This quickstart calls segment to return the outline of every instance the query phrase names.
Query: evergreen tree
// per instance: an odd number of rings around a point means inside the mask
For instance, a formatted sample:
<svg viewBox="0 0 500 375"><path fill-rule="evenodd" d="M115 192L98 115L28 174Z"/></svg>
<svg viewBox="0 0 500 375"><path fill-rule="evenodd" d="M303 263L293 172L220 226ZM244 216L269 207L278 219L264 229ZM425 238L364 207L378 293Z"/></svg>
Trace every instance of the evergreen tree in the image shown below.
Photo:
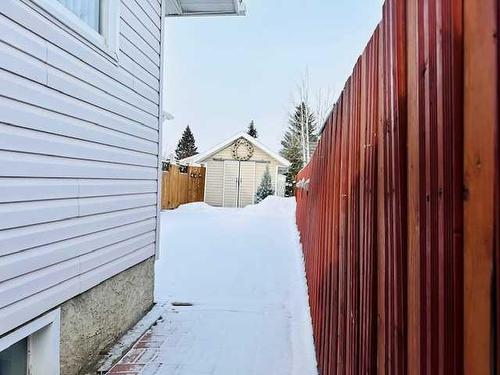
<svg viewBox="0 0 500 375"><path fill-rule="evenodd" d="M193 135L189 126L189 124L184 131L175 151L176 156L176 160L178 161L185 158L198 154L196 145L195 144L195 139Z"/></svg>
<svg viewBox="0 0 500 375"><path fill-rule="evenodd" d="M298 172L303 168L305 163L304 159L303 146L304 141L308 142L309 153L312 154L317 143L318 139L316 131L316 119L314 113L307 106L304 102L295 107L294 112L289 119L289 126L283 137L281 143L282 147L280 154L285 158L290 161L291 164L286 173L286 181L285 196L294 196L295 179ZM308 138L306 132L308 132Z"/></svg>
<svg viewBox="0 0 500 375"><path fill-rule="evenodd" d="M247 134L248 134L253 137L256 138L258 137L258 133L255 127L253 119L248 126Z"/></svg>
<svg viewBox="0 0 500 375"><path fill-rule="evenodd" d="M265 199L266 197L270 195L274 195L274 190L272 186L271 176L269 171L269 167L266 166L266 170L263 176L255 195L255 203L258 203Z"/></svg>

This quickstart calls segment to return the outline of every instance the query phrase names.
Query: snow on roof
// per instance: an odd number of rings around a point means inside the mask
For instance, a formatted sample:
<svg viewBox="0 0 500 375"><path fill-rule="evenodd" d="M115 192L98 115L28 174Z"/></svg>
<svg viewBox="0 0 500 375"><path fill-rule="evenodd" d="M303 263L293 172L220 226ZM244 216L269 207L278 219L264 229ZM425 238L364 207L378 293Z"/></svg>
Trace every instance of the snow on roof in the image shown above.
<svg viewBox="0 0 500 375"><path fill-rule="evenodd" d="M244 138L255 146L259 148L266 153L276 160L283 166L288 167L291 163L286 159L263 144L245 132L241 132L236 134L217 145L205 152L200 154L183 159L178 162L181 164L185 164L200 163L207 159L211 156L228 146L235 141L240 138Z"/></svg>
<svg viewBox="0 0 500 375"><path fill-rule="evenodd" d="M197 160L199 155L200 154L195 155L182 159L178 161L178 164L184 165L188 165L197 164Z"/></svg>

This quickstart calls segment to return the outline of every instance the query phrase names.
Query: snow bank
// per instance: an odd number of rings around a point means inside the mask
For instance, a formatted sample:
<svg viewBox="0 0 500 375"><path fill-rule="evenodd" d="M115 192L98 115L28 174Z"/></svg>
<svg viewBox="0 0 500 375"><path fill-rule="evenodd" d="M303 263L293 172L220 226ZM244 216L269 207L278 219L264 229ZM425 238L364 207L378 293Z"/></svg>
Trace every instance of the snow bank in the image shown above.
<svg viewBox="0 0 500 375"><path fill-rule="evenodd" d="M244 209L246 214L252 214L250 213L289 216L294 215L296 204L295 198L293 197L286 198L274 196L267 196L264 200L257 204L246 206ZM186 213L190 212L193 213L212 211L212 213L219 212L225 210L241 210L238 208L230 208L214 207L202 202L196 202L181 205L174 211Z"/></svg>
<svg viewBox="0 0 500 375"><path fill-rule="evenodd" d="M196 202L194 203L190 203L181 205L176 209L177 211L186 212L196 212L214 209L215 208L203 202Z"/></svg>
<svg viewBox="0 0 500 375"><path fill-rule="evenodd" d="M274 196L267 196L264 200L257 204L253 205L246 206L244 210L249 213L251 212L259 214L278 216L294 217L295 213L296 203L295 198L293 197L286 198Z"/></svg>

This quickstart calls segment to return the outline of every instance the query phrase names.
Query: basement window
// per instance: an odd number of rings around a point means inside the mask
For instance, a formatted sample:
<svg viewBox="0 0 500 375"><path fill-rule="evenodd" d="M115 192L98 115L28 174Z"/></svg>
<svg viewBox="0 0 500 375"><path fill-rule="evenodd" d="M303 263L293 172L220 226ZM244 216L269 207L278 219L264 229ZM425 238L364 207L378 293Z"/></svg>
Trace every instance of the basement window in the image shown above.
<svg viewBox="0 0 500 375"><path fill-rule="evenodd" d="M60 317L60 310L57 309L17 329L10 333L0 337L0 375L49 374L59 375L59 360Z"/></svg>
<svg viewBox="0 0 500 375"><path fill-rule="evenodd" d="M0 374L5 375L27 375L28 342L29 339L25 338L17 342L1 352L0 353Z"/></svg>

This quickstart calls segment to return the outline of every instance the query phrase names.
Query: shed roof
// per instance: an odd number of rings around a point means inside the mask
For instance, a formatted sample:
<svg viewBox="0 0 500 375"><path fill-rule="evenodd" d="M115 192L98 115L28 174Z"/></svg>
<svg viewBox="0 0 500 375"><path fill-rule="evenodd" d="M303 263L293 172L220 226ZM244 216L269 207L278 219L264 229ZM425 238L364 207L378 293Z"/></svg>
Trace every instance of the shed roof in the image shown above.
<svg viewBox="0 0 500 375"><path fill-rule="evenodd" d="M287 167L291 164L289 161L260 142L253 137L249 135L245 132L241 132L236 134L217 145L207 151L203 153L199 154L180 160L179 163L182 164L201 163L213 155L227 147L235 141L240 138L244 138L255 146L263 151L280 163L282 166Z"/></svg>

